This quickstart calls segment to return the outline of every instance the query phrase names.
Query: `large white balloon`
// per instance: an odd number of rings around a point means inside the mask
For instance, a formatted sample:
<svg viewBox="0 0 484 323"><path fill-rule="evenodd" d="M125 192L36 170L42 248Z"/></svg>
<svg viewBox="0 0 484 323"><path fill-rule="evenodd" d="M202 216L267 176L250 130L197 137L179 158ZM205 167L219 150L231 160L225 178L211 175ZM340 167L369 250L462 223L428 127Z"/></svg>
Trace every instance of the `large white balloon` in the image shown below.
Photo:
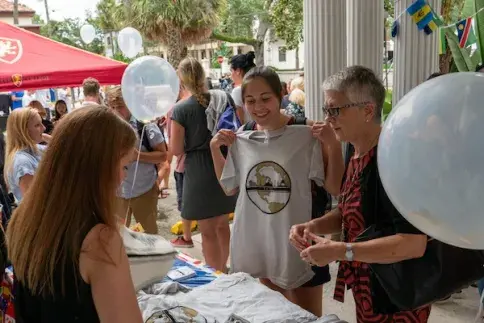
<svg viewBox="0 0 484 323"><path fill-rule="evenodd" d="M411 91L395 107L384 125L378 148L378 162L381 179L387 193L393 203L409 222L428 235L451 245L472 249L484 249L484 209L480 203L484 197L484 125L484 102L483 98L484 74L472 73L453 73L427 81Z"/></svg>
<svg viewBox="0 0 484 323"><path fill-rule="evenodd" d="M142 37L138 30L131 27L126 27L119 32L118 37L118 45L120 49L125 56L129 58L133 58L137 56L141 52L143 45Z"/></svg>
<svg viewBox="0 0 484 323"><path fill-rule="evenodd" d="M153 120L166 114L176 101L179 93L179 80L175 70L167 61L159 57L151 56L144 56L135 60L128 66L123 75L122 80L122 90L123 98L129 110L136 119L144 121Z"/></svg>
<svg viewBox="0 0 484 323"><path fill-rule="evenodd" d="M81 26L80 33L81 39L82 39L84 43L89 44L94 40L96 36L96 32L94 27L92 25L88 24Z"/></svg>

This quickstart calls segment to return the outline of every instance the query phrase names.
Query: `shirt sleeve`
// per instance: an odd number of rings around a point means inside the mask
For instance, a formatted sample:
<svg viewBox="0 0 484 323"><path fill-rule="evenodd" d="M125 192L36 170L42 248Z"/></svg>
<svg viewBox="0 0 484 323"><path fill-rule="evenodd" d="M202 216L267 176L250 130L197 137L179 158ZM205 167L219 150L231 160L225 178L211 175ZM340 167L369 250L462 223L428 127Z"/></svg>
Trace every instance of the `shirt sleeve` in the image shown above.
<svg viewBox="0 0 484 323"><path fill-rule="evenodd" d="M239 186L239 173L236 161L233 156L236 155L236 143L234 143L229 150L226 160L222 175L220 181L221 184L225 191L231 191L235 189Z"/></svg>
<svg viewBox="0 0 484 323"><path fill-rule="evenodd" d="M152 123L150 123L146 125L146 129L145 130L147 133L148 140L151 147L155 147L165 141L162 133L156 124Z"/></svg>
<svg viewBox="0 0 484 323"><path fill-rule="evenodd" d="M387 216L392 221L395 233L406 234L424 234L419 230L407 221L402 215L396 208L390 200L383 186L379 177L378 176L379 194L379 201L380 207L382 207L384 212Z"/></svg>
<svg viewBox="0 0 484 323"><path fill-rule="evenodd" d="M179 124L185 128L186 128L186 115L185 110L183 105L178 105L177 103L174 108L171 116L171 120L175 121Z"/></svg>
<svg viewBox="0 0 484 323"><path fill-rule="evenodd" d="M313 180L319 186L324 186L324 164L321 145L319 141L313 138L313 143L312 147L310 167L309 175L309 179Z"/></svg>
<svg viewBox="0 0 484 323"><path fill-rule="evenodd" d="M20 179L26 175L34 175L36 170L36 166L32 160L32 159L25 155L21 153L17 153L15 157L14 164L13 162L12 176L14 183L12 183L16 186L20 186Z"/></svg>
<svg viewBox="0 0 484 323"><path fill-rule="evenodd" d="M241 87L237 87L235 88L234 88L231 95L233 99L236 106L238 107L242 107L244 106L243 102L242 95Z"/></svg>

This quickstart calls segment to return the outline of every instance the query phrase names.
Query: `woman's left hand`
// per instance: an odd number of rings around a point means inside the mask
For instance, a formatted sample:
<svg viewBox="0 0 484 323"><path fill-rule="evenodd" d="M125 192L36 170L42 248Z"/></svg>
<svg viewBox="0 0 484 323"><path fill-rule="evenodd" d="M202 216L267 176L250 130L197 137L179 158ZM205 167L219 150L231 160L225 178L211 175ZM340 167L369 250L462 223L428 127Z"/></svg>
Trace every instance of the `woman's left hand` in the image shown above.
<svg viewBox="0 0 484 323"><path fill-rule="evenodd" d="M341 254L344 254L344 246L342 243L333 241L324 237L320 237L310 232L304 232L308 239L316 243L316 244L309 247L304 250L300 253L301 259L311 264L321 267L325 266L334 261L339 260Z"/></svg>

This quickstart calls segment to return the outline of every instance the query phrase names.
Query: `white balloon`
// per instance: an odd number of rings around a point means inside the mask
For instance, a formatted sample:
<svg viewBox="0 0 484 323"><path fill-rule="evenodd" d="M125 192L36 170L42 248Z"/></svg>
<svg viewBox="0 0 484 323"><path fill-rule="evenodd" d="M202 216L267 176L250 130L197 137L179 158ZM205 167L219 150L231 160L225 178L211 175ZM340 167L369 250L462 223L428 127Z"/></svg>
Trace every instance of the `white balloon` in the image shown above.
<svg viewBox="0 0 484 323"><path fill-rule="evenodd" d="M89 44L94 40L96 36L96 32L94 27L92 25L88 24L81 26L80 33L81 39L82 39L84 43Z"/></svg>
<svg viewBox="0 0 484 323"><path fill-rule="evenodd" d="M133 58L137 56L142 50L143 46L143 42L142 37L138 30L131 27L126 27L120 31L117 38L118 40L118 46L124 55L129 58Z"/></svg>
<svg viewBox="0 0 484 323"><path fill-rule="evenodd" d="M153 120L166 114L175 103L179 93L179 79L174 68L165 60L159 57L151 56L143 56L133 61L126 69L123 75L121 86L123 98L132 115L138 120L145 121Z"/></svg>
<svg viewBox="0 0 484 323"><path fill-rule="evenodd" d="M395 107L383 127L378 148L378 161L380 176L386 192L395 206L409 222L426 234L441 241L459 247L471 249L484 249L484 209L481 204L484 194L484 150L482 144L484 137L484 108L483 104L484 74L474 73L452 73L427 81L411 91Z"/></svg>

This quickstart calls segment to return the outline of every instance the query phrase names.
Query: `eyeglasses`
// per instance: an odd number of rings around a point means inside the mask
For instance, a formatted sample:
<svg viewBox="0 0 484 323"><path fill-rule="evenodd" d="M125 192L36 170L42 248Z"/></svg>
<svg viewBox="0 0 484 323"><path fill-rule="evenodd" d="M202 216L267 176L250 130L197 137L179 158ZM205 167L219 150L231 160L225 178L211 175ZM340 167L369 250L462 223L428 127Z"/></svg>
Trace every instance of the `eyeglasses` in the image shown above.
<svg viewBox="0 0 484 323"><path fill-rule="evenodd" d="M322 108L323 112L326 116L332 117L334 118L339 116L341 108L342 109L354 107L360 107L360 106L369 104L372 102L360 102L358 103L353 103L340 106L336 107L327 107L323 106Z"/></svg>

